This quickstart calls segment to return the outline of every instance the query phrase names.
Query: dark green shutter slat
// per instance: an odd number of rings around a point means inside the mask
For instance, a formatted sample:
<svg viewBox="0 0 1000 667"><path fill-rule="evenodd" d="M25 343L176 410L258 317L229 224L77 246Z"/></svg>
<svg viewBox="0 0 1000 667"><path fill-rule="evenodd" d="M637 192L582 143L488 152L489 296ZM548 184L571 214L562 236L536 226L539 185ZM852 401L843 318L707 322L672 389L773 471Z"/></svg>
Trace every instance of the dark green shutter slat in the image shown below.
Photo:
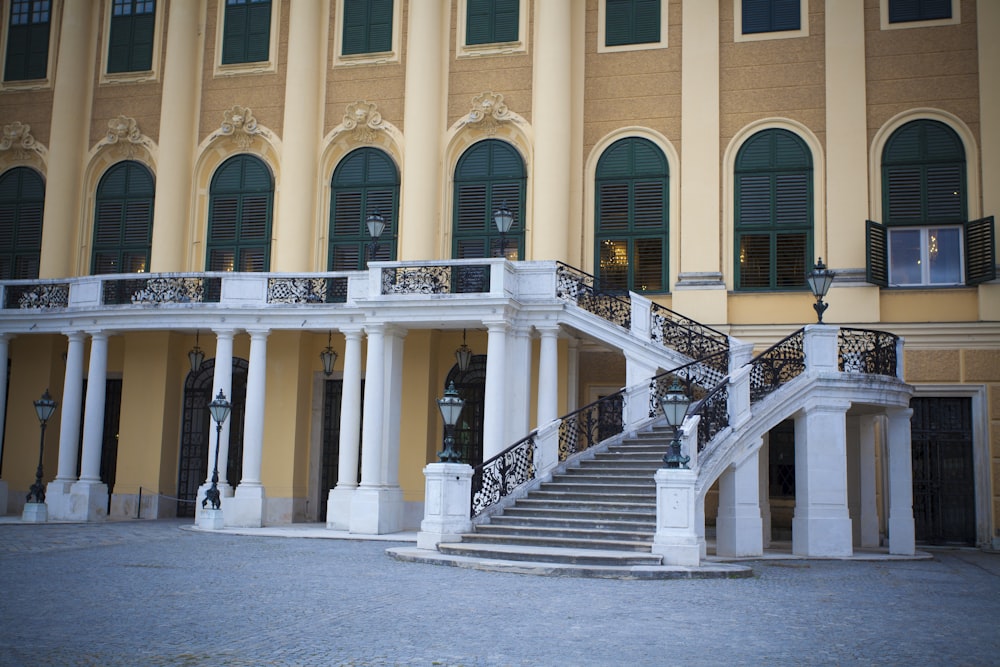
<svg viewBox="0 0 1000 667"><path fill-rule="evenodd" d="M506 239L506 247L509 255L523 251L523 215L525 170L520 154L509 144L500 140L488 139L471 146L459 159L455 173L453 232L453 257L484 257L499 254L499 235L493 222L493 211L505 203L514 215L514 221Z"/></svg>
<svg viewBox="0 0 1000 667"><path fill-rule="evenodd" d="M742 32L745 34L751 34L771 31L770 0L742 0Z"/></svg>
<svg viewBox="0 0 1000 667"><path fill-rule="evenodd" d="M866 279L869 283L883 287L888 287L888 238L886 226L870 220L866 220L866 236L867 256Z"/></svg>
<svg viewBox="0 0 1000 667"><path fill-rule="evenodd" d="M155 2L148 12L135 13L134 6L131 2L129 13L111 17L108 53L108 73L136 71L138 72L151 70L152 64L152 52L155 24Z"/></svg>
<svg viewBox="0 0 1000 667"><path fill-rule="evenodd" d="M660 0L635 0L634 9L634 18L633 43L654 43L659 42L661 38L660 30L661 24L660 11Z"/></svg>
<svg viewBox="0 0 1000 667"><path fill-rule="evenodd" d="M889 0L889 23L943 19L951 18L951 0Z"/></svg>
<svg viewBox="0 0 1000 667"><path fill-rule="evenodd" d="M268 61L270 41L271 6L270 2L264 3L250 3L247 21L247 40L245 62L261 62Z"/></svg>
<svg viewBox="0 0 1000 667"><path fill-rule="evenodd" d="M225 10L222 60L222 64L231 64L245 62L245 58L247 34L247 23L248 7L244 5L227 5Z"/></svg>
<svg viewBox="0 0 1000 667"><path fill-rule="evenodd" d="M738 176L739 196L737 202L737 222L738 226L761 225L769 225L771 221L771 178L765 174L743 174Z"/></svg>
<svg viewBox="0 0 1000 667"><path fill-rule="evenodd" d="M390 51L392 47L392 30L393 0L345 0L343 13L342 40L342 55L350 55Z"/></svg>
<svg viewBox="0 0 1000 667"><path fill-rule="evenodd" d="M395 260L399 181L398 170L390 157L380 149L362 148L351 152L338 165L331 180L333 195L328 262L329 270L362 270L369 259L369 244L371 240L367 230L366 220L368 215L377 211L385 220L385 227L374 258L380 261Z"/></svg>
<svg viewBox="0 0 1000 667"><path fill-rule="evenodd" d="M605 36L606 46L618 46L632 43L633 37L633 28L635 20L633 0L606 0L606 15Z"/></svg>
<svg viewBox="0 0 1000 667"><path fill-rule="evenodd" d="M46 77L50 34L50 24L47 11L44 20L36 23L9 25L7 37L7 47L4 78L8 81L42 79Z"/></svg>
<svg viewBox="0 0 1000 667"><path fill-rule="evenodd" d="M144 165L133 160L115 164L104 174L97 188L93 240L92 273L127 272L138 270L147 270L151 244L154 183L152 175Z"/></svg>
<svg viewBox="0 0 1000 667"><path fill-rule="evenodd" d="M633 194L633 229L637 231L664 230L665 194L665 189L663 181L641 181L634 183Z"/></svg>
<svg viewBox="0 0 1000 667"><path fill-rule="evenodd" d="M470 45L490 43L492 35L492 2L488 0L468 0L466 16L466 44Z"/></svg>
<svg viewBox="0 0 1000 667"><path fill-rule="evenodd" d="M598 231L602 233L628 230L629 192L629 186L627 182L599 183L598 190Z"/></svg>
<svg viewBox="0 0 1000 667"><path fill-rule="evenodd" d="M268 60L270 40L271 1L227 5L225 10L222 52L222 64L234 64L248 62L260 62Z"/></svg>
<svg viewBox="0 0 1000 667"><path fill-rule="evenodd" d="M28 167L15 167L0 175L0 279L32 279L38 277L41 244L44 198L44 183L38 173Z"/></svg>
<svg viewBox="0 0 1000 667"><path fill-rule="evenodd" d="M213 177L210 189L210 213L206 259L209 270L225 270L231 267L239 271L267 271L269 264L272 208L273 202L273 180L265 162L253 156L239 154L223 163Z"/></svg>
<svg viewBox="0 0 1000 667"><path fill-rule="evenodd" d="M512 42L518 40L519 18L519 12L520 4L519 0L495 0L495 16L494 31L492 37L492 42Z"/></svg>
<svg viewBox="0 0 1000 667"><path fill-rule="evenodd" d="M995 251L996 243L994 217L989 217L968 222L965 226L966 278L966 285L976 285L996 279L996 258Z"/></svg>
<svg viewBox="0 0 1000 667"><path fill-rule="evenodd" d="M809 218L809 178L804 174L776 174L775 179L775 200L774 223L779 226L792 225L800 225Z"/></svg>

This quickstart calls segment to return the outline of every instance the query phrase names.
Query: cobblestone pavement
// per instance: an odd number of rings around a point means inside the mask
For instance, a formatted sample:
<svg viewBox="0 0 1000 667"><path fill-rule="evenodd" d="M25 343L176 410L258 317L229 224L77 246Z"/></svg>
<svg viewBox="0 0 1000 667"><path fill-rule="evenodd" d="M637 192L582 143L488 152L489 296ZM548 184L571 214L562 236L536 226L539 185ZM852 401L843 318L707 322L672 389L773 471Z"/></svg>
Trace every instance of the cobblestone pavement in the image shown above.
<svg viewBox="0 0 1000 667"><path fill-rule="evenodd" d="M970 550L935 550L933 560L900 562L756 561L754 578L735 580L628 581L539 577L397 562L384 554L387 543L235 536L184 531L178 521L0 526L0 665L185 665L355 665L852 665L1000 665L1000 555Z"/></svg>

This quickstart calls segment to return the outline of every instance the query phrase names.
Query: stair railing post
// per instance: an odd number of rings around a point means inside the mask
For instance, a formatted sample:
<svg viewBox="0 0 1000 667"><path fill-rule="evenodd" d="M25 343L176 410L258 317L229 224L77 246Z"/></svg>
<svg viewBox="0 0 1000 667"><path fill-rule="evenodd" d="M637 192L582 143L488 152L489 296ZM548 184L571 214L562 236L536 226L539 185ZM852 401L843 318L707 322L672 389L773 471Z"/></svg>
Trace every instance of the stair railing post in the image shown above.
<svg viewBox="0 0 1000 667"><path fill-rule="evenodd" d="M815 324L804 327L803 350L806 366L806 372L812 375L827 372L839 372L839 362L838 345L839 327Z"/></svg>
<svg viewBox="0 0 1000 667"><path fill-rule="evenodd" d="M555 419L538 428L536 432L535 443L535 478L547 481L551 478L552 471L559 463L559 433L562 420Z"/></svg>
<svg viewBox="0 0 1000 667"><path fill-rule="evenodd" d="M650 300L634 292L630 292L631 312L631 333L638 339L645 342L651 340L651 315L652 309Z"/></svg>
<svg viewBox="0 0 1000 667"><path fill-rule="evenodd" d="M442 542L457 542L461 540L461 534L471 531L471 494L473 470L468 464L456 463L429 463L423 470L425 478L425 495L424 516L417 537L417 548L433 550Z"/></svg>

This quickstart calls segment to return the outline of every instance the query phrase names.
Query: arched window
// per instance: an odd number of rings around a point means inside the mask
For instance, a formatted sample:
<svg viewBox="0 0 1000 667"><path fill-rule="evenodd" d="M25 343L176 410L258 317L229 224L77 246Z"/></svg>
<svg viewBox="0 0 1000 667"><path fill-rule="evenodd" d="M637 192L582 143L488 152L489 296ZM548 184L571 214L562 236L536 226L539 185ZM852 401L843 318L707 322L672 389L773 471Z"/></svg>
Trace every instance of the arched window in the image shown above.
<svg viewBox="0 0 1000 667"><path fill-rule="evenodd" d="M237 155L224 162L215 172L210 187L210 195L206 269L210 271L269 271L271 224L274 185L270 170L261 159L248 155Z"/></svg>
<svg viewBox="0 0 1000 667"><path fill-rule="evenodd" d="M995 278L994 229L992 217L968 222L968 203L965 149L958 134L945 124L936 120L922 119L907 123L894 131L885 144L882 155L882 208L883 224L869 221L867 230L869 255L868 281L883 286L903 286L976 284Z"/></svg>
<svg viewBox="0 0 1000 667"><path fill-rule="evenodd" d="M638 138L626 138L615 142L602 155L597 164L596 177L595 272L602 289L611 291L664 292L668 291L668 165L662 151L649 140Z"/></svg>
<svg viewBox="0 0 1000 667"><path fill-rule="evenodd" d="M514 147L503 141L491 139L476 143L461 156L456 165L454 199L453 258L505 257L516 261L524 255L524 223L525 171L523 160ZM514 216L509 229L502 239L495 222L496 213L505 208Z"/></svg>
<svg viewBox="0 0 1000 667"><path fill-rule="evenodd" d="M44 183L40 174L32 169L25 167L16 167L0 175L0 279L33 279L38 277L39 272L44 201Z"/></svg>
<svg viewBox="0 0 1000 667"><path fill-rule="evenodd" d="M144 164L134 161L125 161L113 165L102 177L97 187L91 270L92 274L145 272L149 270L152 229L154 194L155 190L153 176Z"/></svg>
<svg viewBox="0 0 1000 667"><path fill-rule="evenodd" d="M735 161L735 276L737 290L783 290L806 289L805 276L808 268L812 268L813 224L813 170L811 153L803 140L791 132L783 129L767 129L754 134L740 148Z"/></svg>
<svg viewBox="0 0 1000 667"><path fill-rule="evenodd" d="M369 260L390 261L396 259L396 246L399 197L399 172L390 157L383 151L371 148L360 148L348 154L334 170L331 187L331 203L329 237L328 270L357 270L365 268ZM382 216L385 226L376 247L371 244L373 240L366 225L367 216L374 214Z"/></svg>

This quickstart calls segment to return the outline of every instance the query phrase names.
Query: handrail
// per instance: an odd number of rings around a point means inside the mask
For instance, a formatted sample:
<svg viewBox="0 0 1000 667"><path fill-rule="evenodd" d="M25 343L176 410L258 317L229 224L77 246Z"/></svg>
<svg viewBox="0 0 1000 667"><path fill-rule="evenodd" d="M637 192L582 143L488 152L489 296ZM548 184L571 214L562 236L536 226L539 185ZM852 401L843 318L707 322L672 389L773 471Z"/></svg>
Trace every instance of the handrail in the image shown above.
<svg viewBox="0 0 1000 667"><path fill-rule="evenodd" d="M671 382L676 378L682 380L685 386L687 395L693 400L698 400L713 387L727 378L726 372L720 372L715 364L720 358L728 361L728 350L722 350L660 374L650 379L649 417L654 417L658 406L660 397L668 391Z"/></svg>
<svg viewBox="0 0 1000 667"><path fill-rule="evenodd" d="M623 389L607 395L560 418L558 451L560 461L564 461L573 454L583 451L600 442L623 432L625 427L623 418L626 399L625 390Z"/></svg>
<svg viewBox="0 0 1000 667"><path fill-rule="evenodd" d="M486 509L508 495L517 487L533 479L535 475L534 457L536 430L524 438L473 469L471 496L471 517L476 517Z"/></svg>
<svg viewBox="0 0 1000 667"><path fill-rule="evenodd" d="M625 329L631 329L631 302L628 292L618 295L597 288L595 277L562 262L557 262L556 275L557 279L556 296Z"/></svg>
<svg viewBox="0 0 1000 667"><path fill-rule="evenodd" d="M841 372L875 374L896 377L898 373L897 349L899 337L892 333L868 329L841 327L838 337L838 367Z"/></svg>
<svg viewBox="0 0 1000 667"><path fill-rule="evenodd" d="M717 353L729 351L729 336L656 303L651 303L652 321L650 331L651 340L682 353L691 358L698 359L716 358ZM728 373L728 355L719 358L717 369Z"/></svg>
<svg viewBox="0 0 1000 667"><path fill-rule="evenodd" d="M728 393L729 377L727 376L689 408L687 415L699 415L698 434L698 452L703 451L709 442L721 431L729 425L728 402Z"/></svg>
<svg viewBox="0 0 1000 667"><path fill-rule="evenodd" d="M755 357L751 360L750 387L750 404L758 402L783 384L795 378L805 370L804 339L805 328L800 328Z"/></svg>

